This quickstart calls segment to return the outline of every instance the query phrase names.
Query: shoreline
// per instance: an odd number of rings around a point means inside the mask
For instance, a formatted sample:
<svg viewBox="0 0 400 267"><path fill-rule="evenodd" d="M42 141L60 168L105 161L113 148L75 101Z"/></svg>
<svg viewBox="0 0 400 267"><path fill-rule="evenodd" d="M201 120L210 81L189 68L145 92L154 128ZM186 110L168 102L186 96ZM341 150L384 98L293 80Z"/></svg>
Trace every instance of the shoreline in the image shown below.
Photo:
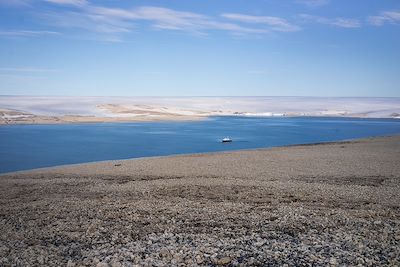
<svg viewBox="0 0 400 267"><path fill-rule="evenodd" d="M56 170L60 168L76 167L89 165L93 164L97 164L108 163L116 164L120 162L128 162L138 160L147 160L168 158L179 157L203 156L235 153L246 152L258 151L262 151L285 148L296 147L318 146L329 145L337 145L350 144L355 142L359 142L376 139L383 138L391 138L400 137L400 134L395 134L393 135L386 135L374 136L359 138L347 139L332 141L309 143L291 144L279 146L264 147L248 149L247 148L234 150L219 151L205 152L193 153L175 154L160 156L150 156L133 158L117 159L104 160L78 163L67 164L45 167L8 172L4 173L0 173L0 179L2 175L3 176L18 174L31 173Z"/></svg>
<svg viewBox="0 0 400 267"><path fill-rule="evenodd" d="M108 123L124 123L147 122L168 122L191 121L198 121L203 120L209 118L205 116L202 117L198 116L189 116L163 117L151 118L153 117L134 117L130 118L122 117L101 117L79 116L62 116L60 117L35 117L33 118L29 117L25 119L21 120L12 120L8 121L4 120L0 120L0 126L21 125L56 125L79 124L85 124Z"/></svg>
<svg viewBox="0 0 400 267"><path fill-rule="evenodd" d="M291 117L313 116L320 117L377 118L400 118L400 98L356 98L346 97L342 98L322 97L183 97L62 97L0 96L0 124L29 124L48 123L52 124L67 123L113 122L154 121L165 121L195 120L211 116L233 116L238 115L242 116Z"/></svg>
<svg viewBox="0 0 400 267"><path fill-rule="evenodd" d="M251 118L279 119L280 118L310 118L333 119L337 118L340 119L349 119L372 120L400 120L400 117L376 117L376 118L361 116L322 116L305 116L301 115L285 116L255 116L237 115L233 114L231 115L221 115L199 116L181 116L166 118L123 118L119 117L115 118L111 117L93 117L77 116L72 119L46 117L45 119L16 121L8 121L0 120L0 126L27 125L67 125L71 124L76 125L92 124L113 123L123 124L126 123L157 122L192 122L206 120L215 117L228 117Z"/></svg>

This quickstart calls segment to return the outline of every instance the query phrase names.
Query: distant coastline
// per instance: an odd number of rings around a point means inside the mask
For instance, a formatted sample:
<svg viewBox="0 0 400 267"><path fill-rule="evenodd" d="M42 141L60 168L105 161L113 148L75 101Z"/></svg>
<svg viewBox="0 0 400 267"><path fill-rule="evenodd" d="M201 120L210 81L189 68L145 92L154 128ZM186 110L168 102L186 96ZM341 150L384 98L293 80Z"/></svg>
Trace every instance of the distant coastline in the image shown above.
<svg viewBox="0 0 400 267"><path fill-rule="evenodd" d="M125 118L105 117L83 116L76 115L74 116L68 115L70 116L50 117L33 115L28 117L21 117L10 119L9 118L0 120L0 126L13 125L45 125L68 124L79 124L112 123L123 123L146 122L159 122L198 121L214 117L212 116L166 116L154 118L150 117L129 117ZM280 116L274 115L269 116L263 115L223 115L219 117L225 116L252 117L262 117L266 118L281 117L302 117L339 118L344 118L371 119L371 118L360 116L334 116L322 115L318 116L298 115L284 115ZM396 116L397 117L392 117L374 118L377 119L391 119L400 120L400 117Z"/></svg>
<svg viewBox="0 0 400 267"><path fill-rule="evenodd" d="M23 96L0 96L0 125L21 124L47 124L80 123L123 122L166 121L188 121L199 120L214 116L301 117L299 116L324 117L376 118L400 118L400 98L391 98L317 97L45 97Z"/></svg>

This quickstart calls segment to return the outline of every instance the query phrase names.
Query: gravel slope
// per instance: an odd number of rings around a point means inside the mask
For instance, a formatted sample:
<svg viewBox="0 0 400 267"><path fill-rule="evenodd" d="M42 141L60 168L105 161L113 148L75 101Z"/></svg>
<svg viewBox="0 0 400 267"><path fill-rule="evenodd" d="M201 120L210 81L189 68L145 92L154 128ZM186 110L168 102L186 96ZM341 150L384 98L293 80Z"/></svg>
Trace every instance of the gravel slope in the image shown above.
<svg viewBox="0 0 400 267"><path fill-rule="evenodd" d="M43 169L0 176L0 266L233 266L291 266L296 265L313 266L326 265L400 266L400 136L363 139L355 141L244 151L104 162Z"/></svg>

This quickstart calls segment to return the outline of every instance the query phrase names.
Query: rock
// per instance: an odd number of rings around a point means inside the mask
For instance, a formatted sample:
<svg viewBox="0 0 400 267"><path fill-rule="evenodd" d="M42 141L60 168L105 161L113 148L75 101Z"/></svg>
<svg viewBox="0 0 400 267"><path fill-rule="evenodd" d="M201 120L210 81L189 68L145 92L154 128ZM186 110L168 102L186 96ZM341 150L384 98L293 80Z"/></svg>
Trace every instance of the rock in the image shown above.
<svg viewBox="0 0 400 267"><path fill-rule="evenodd" d="M75 267L75 263L70 259L67 263L67 267Z"/></svg>
<svg viewBox="0 0 400 267"><path fill-rule="evenodd" d="M271 221L275 221L279 219L280 218L276 216L272 216L268 219Z"/></svg>
<svg viewBox="0 0 400 267"><path fill-rule="evenodd" d="M259 241L254 243L254 244L256 247L260 247L264 245L266 243L262 240Z"/></svg>
<svg viewBox="0 0 400 267"><path fill-rule="evenodd" d="M9 253L10 249L5 246L0 246L0 258L3 257L4 257Z"/></svg>
<svg viewBox="0 0 400 267"><path fill-rule="evenodd" d="M40 265L44 265L45 261L45 259L43 255L40 255L37 259L37 260Z"/></svg>
<svg viewBox="0 0 400 267"><path fill-rule="evenodd" d="M179 264L183 262L184 261L184 257L183 259L182 255L178 254L176 254L173 256L172 263L175 264Z"/></svg>
<svg viewBox="0 0 400 267"><path fill-rule="evenodd" d="M329 264L332 265L336 266L337 264L338 266L338 263L336 259L337 258L331 257L333 258L330 258Z"/></svg>
<svg viewBox="0 0 400 267"><path fill-rule="evenodd" d="M229 257L223 257L218 259L217 259L215 263L218 265L223 266L227 265L231 262L231 258Z"/></svg>
<svg viewBox="0 0 400 267"><path fill-rule="evenodd" d="M122 267L121 263L119 261L115 260L114 259L111 263L111 267Z"/></svg>
<svg viewBox="0 0 400 267"><path fill-rule="evenodd" d="M109 264L105 262L100 262L95 266L98 267L109 267Z"/></svg>
<svg viewBox="0 0 400 267"><path fill-rule="evenodd" d="M94 257L92 261L94 266L98 264L99 262L100 264L100 260L96 257L95 258Z"/></svg>
<svg viewBox="0 0 400 267"><path fill-rule="evenodd" d="M160 257L167 258L169 259L173 257L172 256L168 249L164 248L162 248L159 253Z"/></svg>
<svg viewBox="0 0 400 267"><path fill-rule="evenodd" d="M203 256L199 254L200 255L198 255L195 257L197 265L198 264L202 264L204 261L204 257Z"/></svg>
<svg viewBox="0 0 400 267"><path fill-rule="evenodd" d="M193 266L194 262L192 258L188 257L186 257L184 261L186 267L187 266Z"/></svg>
<svg viewBox="0 0 400 267"><path fill-rule="evenodd" d="M86 234L93 234L97 229L96 225L92 224L90 224L86 231Z"/></svg>

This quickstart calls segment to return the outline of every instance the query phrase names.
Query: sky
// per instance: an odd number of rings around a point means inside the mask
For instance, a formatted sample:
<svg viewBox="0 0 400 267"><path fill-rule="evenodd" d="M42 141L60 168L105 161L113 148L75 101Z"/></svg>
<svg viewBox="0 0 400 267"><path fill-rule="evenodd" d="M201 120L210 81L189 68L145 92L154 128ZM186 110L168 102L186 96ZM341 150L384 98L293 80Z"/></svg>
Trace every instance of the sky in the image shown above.
<svg viewBox="0 0 400 267"><path fill-rule="evenodd" d="M321 96L400 97L400 0L393 0L184 0L131 1L127 0L0 0L0 95L133 96Z"/></svg>

